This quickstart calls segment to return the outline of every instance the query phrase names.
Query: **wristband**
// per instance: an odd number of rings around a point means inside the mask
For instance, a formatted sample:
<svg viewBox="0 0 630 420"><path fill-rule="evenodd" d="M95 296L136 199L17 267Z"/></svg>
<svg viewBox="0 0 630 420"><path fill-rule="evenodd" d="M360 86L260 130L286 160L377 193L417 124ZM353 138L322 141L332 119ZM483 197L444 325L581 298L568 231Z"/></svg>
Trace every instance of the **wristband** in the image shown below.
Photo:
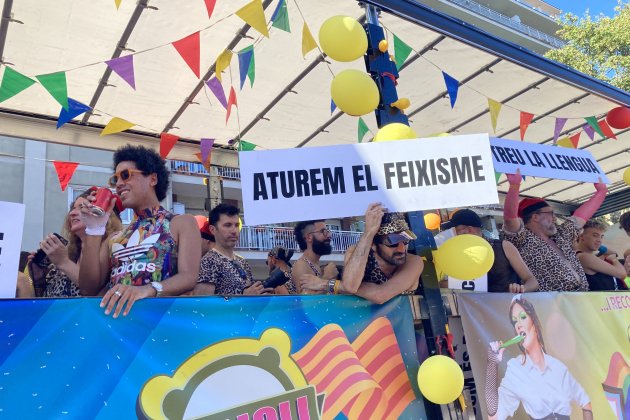
<svg viewBox="0 0 630 420"><path fill-rule="evenodd" d="M328 290L327 294L334 294L335 283L336 281L335 279L332 279L328 280Z"/></svg>
<svg viewBox="0 0 630 420"><path fill-rule="evenodd" d="M106 230L106 226L91 226L93 227L86 226L85 233L90 236L101 236L105 234Z"/></svg>

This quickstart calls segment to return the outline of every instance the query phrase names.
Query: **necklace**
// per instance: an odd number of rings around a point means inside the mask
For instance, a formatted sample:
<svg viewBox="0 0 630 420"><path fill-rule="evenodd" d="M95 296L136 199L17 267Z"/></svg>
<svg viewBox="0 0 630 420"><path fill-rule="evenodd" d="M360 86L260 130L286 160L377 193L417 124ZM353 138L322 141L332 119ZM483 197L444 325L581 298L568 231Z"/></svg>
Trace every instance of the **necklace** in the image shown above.
<svg viewBox="0 0 630 420"><path fill-rule="evenodd" d="M301 259L305 261L313 271L316 275L316 276L321 277L322 274L320 268L315 265L308 259L304 256L302 256Z"/></svg>

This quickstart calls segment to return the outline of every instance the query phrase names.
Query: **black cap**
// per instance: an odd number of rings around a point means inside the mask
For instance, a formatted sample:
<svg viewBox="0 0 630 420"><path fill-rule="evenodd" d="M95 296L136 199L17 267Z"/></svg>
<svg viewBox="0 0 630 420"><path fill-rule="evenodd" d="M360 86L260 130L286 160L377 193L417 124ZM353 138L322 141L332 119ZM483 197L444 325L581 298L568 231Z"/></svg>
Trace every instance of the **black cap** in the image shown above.
<svg viewBox="0 0 630 420"><path fill-rule="evenodd" d="M479 216L473 211L469 209L461 209L456 212L451 218L450 222L452 227L461 225L480 228L482 227L482 222Z"/></svg>

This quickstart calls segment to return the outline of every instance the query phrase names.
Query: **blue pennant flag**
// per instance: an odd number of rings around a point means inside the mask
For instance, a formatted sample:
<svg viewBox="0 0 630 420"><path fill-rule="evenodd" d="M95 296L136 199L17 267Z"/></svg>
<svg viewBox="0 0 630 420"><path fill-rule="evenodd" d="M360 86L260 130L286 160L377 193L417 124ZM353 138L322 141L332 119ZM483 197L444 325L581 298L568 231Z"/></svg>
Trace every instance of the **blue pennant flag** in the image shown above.
<svg viewBox="0 0 630 420"><path fill-rule="evenodd" d="M450 100L451 108L453 108L457 99L459 84L458 80L457 80L446 73L442 71Z"/></svg>
<svg viewBox="0 0 630 420"><path fill-rule="evenodd" d="M58 119L56 127L57 129L59 128L76 117L92 109L92 108L75 100L71 98L68 98L68 108L67 110L62 107Z"/></svg>
<svg viewBox="0 0 630 420"><path fill-rule="evenodd" d="M238 54L239 67L240 79L240 89L242 90L245 81L248 75L249 69L252 61L253 55L253 46L249 46L242 50Z"/></svg>
<svg viewBox="0 0 630 420"><path fill-rule="evenodd" d="M331 100L330 108L331 116L332 114L336 108L336 105L332 99Z"/></svg>

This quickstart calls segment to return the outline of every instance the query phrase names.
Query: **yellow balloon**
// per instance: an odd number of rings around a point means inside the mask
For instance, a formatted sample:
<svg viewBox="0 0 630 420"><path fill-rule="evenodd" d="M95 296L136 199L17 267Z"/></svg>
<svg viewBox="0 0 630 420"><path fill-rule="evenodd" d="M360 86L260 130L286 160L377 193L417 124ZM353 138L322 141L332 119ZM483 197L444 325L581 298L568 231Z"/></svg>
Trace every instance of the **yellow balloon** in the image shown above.
<svg viewBox="0 0 630 420"><path fill-rule="evenodd" d="M400 123L390 123L380 128L376 134L373 140L375 142L380 142L396 140L413 139L419 138L418 137L414 130L408 126L404 124Z"/></svg>
<svg viewBox="0 0 630 420"><path fill-rule="evenodd" d="M425 137L429 138L436 137L441 137L450 136L450 134L448 133L442 132L444 133L434 133L427 136Z"/></svg>
<svg viewBox="0 0 630 420"><path fill-rule="evenodd" d="M463 390L464 382L464 378L462 370L455 360L443 355L436 355L430 357L423 362L419 369L417 377L419 389L426 399L436 404L447 404L452 402L460 396Z"/></svg>
<svg viewBox="0 0 630 420"><path fill-rule="evenodd" d="M328 56L337 61L346 62L353 61L364 55L367 50L368 44L367 36L365 30L357 20L348 16L333 16L325 21L322 25L319 32L319 42L322 49Z"/></svg>
<svg viewBox="0 0 630 420"><path fill-rule="evenodd" d="M388 49L388 41L384 39L380 41L378 45L378 48L380 52L385 53Z"/></svg>
<svg viewBox="0 0 630 420"><path fill-rule="evenodd" d="M378 105L380 97L378 89L373 79L366 73L362 71L351 69L343 71L336 75L331 84L331 96L337 107L347 114L354 116L361 116L372 112Z"/></svg>
<svg viewBox="0 0 630 420"><path fill-rule="evenodd" d="M623 180L625 183L625 184L630 186L630 167L626 169L623 174Z"/></svg>
<svg viewBox="0 0 630 420"><path fill-rule="evenodd" d="M407 98L399 98L398 100L392 103L391 102L391 106L397 108L401 110L407 109L410 105L410 100Z"/></svg>
<svg viewBox="0 0 630 420"><path fill-rule="evenodd" d="M424 215L424 222L427 229L431 230L435 230L439 228L441 221L441 220L440 216L435 213L428 213Z"/></svg>
<svg viewBox="0 0 630 420"><path fill-rule="evenodd" d="M239 215L238 222L238 228L239 232L242 230L243 224L242 220Z"/></svg>
<svg viewBox="0 0 630 420"><path fill-rule="evenodd" d="M468 234L462 234L449 239L442 244L437 251L433 252L436 268L440 271L452 277L463 280L472 280L486 274L490 269L494 262L494 252L491 246L486 240L479 236Z"/></svg>

